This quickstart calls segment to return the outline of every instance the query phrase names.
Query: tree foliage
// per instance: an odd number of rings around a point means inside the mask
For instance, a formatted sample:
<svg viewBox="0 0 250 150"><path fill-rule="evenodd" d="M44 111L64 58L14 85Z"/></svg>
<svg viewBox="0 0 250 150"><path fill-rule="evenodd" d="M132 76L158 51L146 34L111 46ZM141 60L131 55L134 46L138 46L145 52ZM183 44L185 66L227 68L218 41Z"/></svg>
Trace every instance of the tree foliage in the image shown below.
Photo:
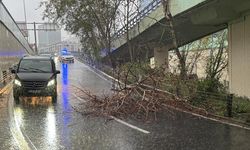
<svg viewBox="0 0 250 150"><path fill-rule="evenodd" d="M113 68L114 61L110 54L111 52L111 36L114 32L114 29L116 25L116 19L119 13L118 9L122 1L123 0L50 0L41 3L41 6L45 6L44 18L48 18L53 21L58 22L65 26L65 29L73 34L75 34L80 37L82 42L85 47L92 50L93 54L98 53L101 49L105 49L110 58Z"/></svg>
<svg viewBox="0 0 250 150"><path fill-rule="evenodd" d="M172 45L175 52L178 58L179 62L180 75L181 79L185 80L187 76L186 63L186 58L184 54L182 54L178 46L177 41L177 36L176 32L174 28L173 17L170 11L170 0L161 0L164 10L165 17L170 30L170 35L172 39L172 44L170 45Z"/></svg>
<svg viewBox="0 0 250 150"><path fill-rule="evenodd" d="M211 40L212 47L210 55L208 58L206 66L206 69L207 79L212 79L219 80L222 74L222 72L228 65L228 55L226 46L227 32L226 30L223 31L213 35Z"/></svg>

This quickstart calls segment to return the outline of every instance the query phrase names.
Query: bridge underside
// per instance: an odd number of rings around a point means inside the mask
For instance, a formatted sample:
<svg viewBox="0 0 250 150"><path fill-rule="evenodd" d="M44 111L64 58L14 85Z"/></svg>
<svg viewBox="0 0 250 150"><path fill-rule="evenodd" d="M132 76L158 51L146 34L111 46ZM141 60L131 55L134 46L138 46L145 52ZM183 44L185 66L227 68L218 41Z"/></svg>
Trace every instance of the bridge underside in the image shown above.
<svg viewBox="0 0 250 150"><path fill-rule="evenodd" d="M178 45L181 46L191 42L199 39L205 36L226 28L228 27L228 22L229 22L244 15L250 8L250 0L208 0L192 8L174 16L173 19L174 23L174 27L177 37ZM150 27L131 40L131 44L136 46L134 53L134 58L139 56L144 57L148 56L149 57L153 57L153 48L159 45L166 45L171 50L172 37L170 35L170 29L166 24L166 19L162 18L161 20ZM129 54L128 47L127 43L117 48L117 50L113 52L114 56L125 60L129 60ZM149 51L143 49L146 49L149 48Z"/></svg>

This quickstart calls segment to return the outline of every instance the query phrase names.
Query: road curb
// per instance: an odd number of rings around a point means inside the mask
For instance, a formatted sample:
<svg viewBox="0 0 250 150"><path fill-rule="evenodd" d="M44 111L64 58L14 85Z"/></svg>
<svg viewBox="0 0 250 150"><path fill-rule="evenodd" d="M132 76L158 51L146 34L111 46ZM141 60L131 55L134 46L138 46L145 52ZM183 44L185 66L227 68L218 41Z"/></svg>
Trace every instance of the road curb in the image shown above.
<svg viewBox="0 0 250 150"><path fill-rule="evenodd" d="M107 80L114 81L118 82L118 80L111 76L102 71L101 71L98 69L85 63L81 60L78 58L76 58L78 61L86 65L96 72L96 73L100 73L99 74L104 76Z"/></svg>
<svg viewBox="0 0 250 150"><path fill-rule="evenodd" d="M6 92L8 91L8 93L6 93L6 97L8 102L7 101L6 107L8 108L7 111L9 119L8 123L9 121L10 132L17 145L19 148L20 149L29 150L31 149L29 145L26 141L24 136L23 136L22 132L19 127L18 129L16 122L15 121L13 106L13 99L11 99L12 94L11 91L12 85L12 81L11 81L0 90L0 95L2 95Z"/></svg>
<svg viewBox="0 0 250 150"><path fill-rule="evenodd" d="M239 122L235 120L232 120L228 118L219 116L213 114L207 113L207 116L189 111L184 110L177 107L169 106L171 105L165 105L164 103L164 109L171 109L181 112L195 116L201 118L217 122L224 124L225 124L236 127L243 128L243 129L250 130L250 126L246 124ZM209 117L210 116L212 117Z"/></svg>
<svg viewBox="0 0 250 150"><path fill-rule="evenodd" d="M221 123L233 126L245 129L250 130L250 125L240 121L225 117L219 116L214 114L208 113L205 115L196 113L189 111L184 110L179 108L168 105L164 105L165 108L170 108L180 112L186 113L197 117L202 118L209 120L210 120ZM122 84L124 84L120 81L119 81L115 78L98 69L93 67L86 64L82 61L77 58L78 61L88 66L95 72L100 75L104 76L104 78L105 78L112 81L118 82ZM162 91L164 90L157 89L156 90ZM146 86L148 86L147 84Z"/></svg>
<svg viewBox="0 0 250 150"><path fill-rule="evenodd" d="M18 123L14 115L14 108L13 110L14 105L14 101L12 97L12 93L10 93L8 97L8 111L10 119L10 128L12 135L16 140L16 141L19 145L20 149L28 150L32 150L30 149L36 150L36 148L33 144L29 139L26 134L22 131L21 127L18 126Z"/></svg>

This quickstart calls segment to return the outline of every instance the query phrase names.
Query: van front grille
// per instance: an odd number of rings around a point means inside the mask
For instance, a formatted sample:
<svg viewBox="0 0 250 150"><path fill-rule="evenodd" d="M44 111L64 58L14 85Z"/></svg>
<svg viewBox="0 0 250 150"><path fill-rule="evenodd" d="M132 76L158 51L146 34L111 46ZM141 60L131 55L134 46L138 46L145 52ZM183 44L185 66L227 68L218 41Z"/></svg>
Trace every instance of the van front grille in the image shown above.
<svg viewBox="0 0 250 150"><path fill-rule="evenodd" d="M45 87L46 86L46 82L42 81L24 81L26 82L22 82L22 86L23 84L24 88L29 89L41 89Z"/></svg>

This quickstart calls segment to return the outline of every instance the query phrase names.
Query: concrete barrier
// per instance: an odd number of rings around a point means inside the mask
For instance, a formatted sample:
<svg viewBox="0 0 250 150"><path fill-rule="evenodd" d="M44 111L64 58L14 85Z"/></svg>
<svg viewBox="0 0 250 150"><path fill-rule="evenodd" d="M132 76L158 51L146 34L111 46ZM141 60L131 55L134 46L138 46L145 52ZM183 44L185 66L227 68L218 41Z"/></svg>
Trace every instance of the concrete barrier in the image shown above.
<svg viewBox="0 0 250 150"><path fill-rule="evenodd" d="M3 76L2 72L8 72L10 67L17 63L20 58L24 55L29 54L34 54L33 50L32 50L24 36L9 12L2 2L0 2L0 73L0 80L1 82L3 80Z"/></svg>

